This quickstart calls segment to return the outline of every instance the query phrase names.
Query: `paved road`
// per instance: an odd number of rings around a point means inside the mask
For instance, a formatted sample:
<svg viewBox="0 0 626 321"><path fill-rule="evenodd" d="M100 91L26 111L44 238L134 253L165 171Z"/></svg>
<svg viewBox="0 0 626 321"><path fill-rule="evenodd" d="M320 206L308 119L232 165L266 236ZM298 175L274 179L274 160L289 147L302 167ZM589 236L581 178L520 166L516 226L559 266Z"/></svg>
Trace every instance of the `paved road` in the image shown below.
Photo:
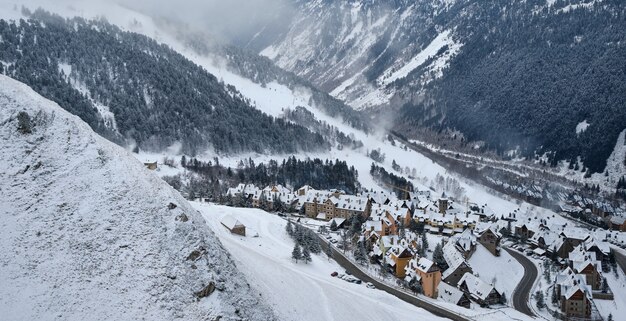
<svg viewBox="0 0 626 321"><path fill-rule="evenodd" d="M366 282L370 282L376 286L376 288L389 293L399 298L404 301L424 309L438 316L451 319L457 321L469 321L470 319L461 315L445 309L431 303L387 285L374 278L371 277L362 271L350 261L340 252L333 246L333 259L342 267L356 277ZM321 242L322 247L325 252L328 245L327 241L316 233Z"/></svg>
<svg viewBox="0 0 626 321"><path fill-rule="evenodd" d="M626 256L622 251L612 247L611 248L615 256L615 259L618 265L620 266L624 273L626 273Z"/></svg>
<svg viewBox="0 0 626 321"><path fill-rule="evenodd" d="M538 271L535 265L523 254L515 250L506 248L504 249L519 262L524 268L524 275L514 291L512 301L513 299L513 305L515 309L523 313L532 317L536 317L529 306L529 297L536 279L538 275Z"/></svg>

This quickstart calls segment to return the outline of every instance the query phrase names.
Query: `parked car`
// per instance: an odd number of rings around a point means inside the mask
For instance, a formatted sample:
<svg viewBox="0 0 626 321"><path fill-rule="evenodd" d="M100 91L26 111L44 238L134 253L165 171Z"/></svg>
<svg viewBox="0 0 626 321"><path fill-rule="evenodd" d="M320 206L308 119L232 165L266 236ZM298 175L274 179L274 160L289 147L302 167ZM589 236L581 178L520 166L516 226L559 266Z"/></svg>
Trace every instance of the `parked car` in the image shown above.
<svg viewBox="0 0 626 321"><path fill-rule="evenodd" d="M338 272L334 271L336 272L332 272L331 275L333 277L334 277L338 276Z"/></svg>
<svg viewBox="0 0 626 321"><path fill-rule="evenodd" d="M342 278L346 275L342 274L338 274L338 276L337 277L341 279L344 279Z"/></svg>
<svg viewBox="0 0 626 321"><path fill-rule="evenodd" d="M347 270L346 269L345 274L350 275L351 275L353 274L349 271Z"/></svg>
<svg viewBox="0 0 626 321"><path fill-rule="evenodd" d="M362 284L362 281L360 279L356 279L355 283L358 284Z"/></svg>
<svg viewBox="0 0 626 321"><path fill-rule="evenodd" d="M367 288L374 289L375 287L371 282L367 282L366 285Z"/></svg>
<svg viewBox="0 0 626 321"><path fill-rule="evenodd" d="M530 256L534 253L533 252L532 250L528 250L524 253L528 256Z"/></svg>

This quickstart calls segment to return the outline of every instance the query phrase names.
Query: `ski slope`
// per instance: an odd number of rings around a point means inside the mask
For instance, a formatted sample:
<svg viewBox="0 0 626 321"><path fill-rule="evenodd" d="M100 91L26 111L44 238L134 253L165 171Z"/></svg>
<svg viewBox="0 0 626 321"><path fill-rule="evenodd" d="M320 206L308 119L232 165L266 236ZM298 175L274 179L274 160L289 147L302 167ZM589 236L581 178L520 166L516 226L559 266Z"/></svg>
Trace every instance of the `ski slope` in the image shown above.
<svg viewBox="0 0 626 321"><path fill-rule="evenodd" d="M308 264L294 262L290 256L295 243L285 232L286 222L278 216L256 209L233 208L211 204L192 202L193 206L201 212L208 224L231 254L237 265L254 287L267 299L283 320L321 321L326 320L375 320L379 321L412 320L444 320L380 290L367 288L364 284L352 284L329 275L334 271L344 272L339 265L322 254L318 255L312 254L312 261ZM220 218L230 214L246 226L246 237L232 234L220 223Z"/></svg>

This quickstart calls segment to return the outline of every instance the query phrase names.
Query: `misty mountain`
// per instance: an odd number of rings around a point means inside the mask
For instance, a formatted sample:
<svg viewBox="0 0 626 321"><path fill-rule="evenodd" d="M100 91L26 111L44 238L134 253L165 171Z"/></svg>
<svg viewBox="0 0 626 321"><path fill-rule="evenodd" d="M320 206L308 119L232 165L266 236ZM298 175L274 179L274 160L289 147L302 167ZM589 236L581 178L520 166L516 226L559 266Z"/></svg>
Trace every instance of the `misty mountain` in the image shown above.
<svg viewBox="0 0 626 321"><path fill-rule="evenodd" d="M559 160L575 161L580 155L585 167L596 173L602 171L620 133L626 124L625 95L626 90L625 45L626 6L623 1L612 0L576 1L569 0L489 1L460 0L446 1L369 1L302 1L293 1L299 12L290 19L291 23L284 33L275 33L272 41L263 32L249 41L248 46L273 60L280 66L306 79L357 109L381 110L395 114L392 128L410 137L416 137L424 129L439 132L446 130L460 131L464 144L482 142L483 148L503 153L516 149L517 155L533 159L544 154L552 165Z"/></svg>
<svg viewBox="0 0 626 321"><path fill-rule="evenodd" d="M78 18L68 20L38 10L26 21L14 22L0 21L0 68L3 73L27 84L39 93L80 117L99 133L116 142L126 144L134 142L142 149L157 151L176 143L182 144L182 152L194 154L210 149L225 153L233 153L249 151L278 153L327 149L329 145L322 136L292 123L271 117L254 108L233 86L224 85L215 77L171 49L147 37L123 31L104 21L88 21Z"/></svg>

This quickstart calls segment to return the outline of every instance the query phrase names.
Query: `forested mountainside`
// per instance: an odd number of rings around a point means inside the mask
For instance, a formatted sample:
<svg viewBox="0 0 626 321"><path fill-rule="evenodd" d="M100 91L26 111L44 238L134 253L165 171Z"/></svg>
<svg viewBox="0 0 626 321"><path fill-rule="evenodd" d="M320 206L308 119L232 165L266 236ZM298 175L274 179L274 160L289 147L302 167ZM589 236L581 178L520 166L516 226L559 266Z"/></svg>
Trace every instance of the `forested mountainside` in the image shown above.
<svg viewBox="0 0 626 321"><path fill-rule="evenodd" d="M230 320L277 320L274 313L257 291L250 286L214 233L207 227L204 219L182 196L137 161L132 154L97 135L87 124L36 93L25 85L0 74L0 197L2 201L0 227L0 306L3 320Z"/></svg>
<svg viewBox="0 0 626 321"><path fill-rule="evenodd" d="M273 60L280 66L305 78L356 108L391 107L395 115L392 127L410 137L422 129L461 131L464 142L484 142L484 147L503 153L516 148L518 155L531 159L546 154L548 163L555 164L559 160L575 161L579 155L583 162L580 170L603 171L620 132L626 128L626 70L624 66L626 55L626 3L618 0L556 0L496 1L461 0L451 1L336 1L296 1L300 14L294 17L288 31L265 43L250 42L250 46Z"/></svg>
<svg viewBox="0 0 626 321"><path fill-rule="evenodd" d="M39 93L80 117L100 134L119 143L136 142L139 148L147 150L160 150L175 143L182 143L182 152L194 154L210 149L225 153L249 151L262 152L290 152L326 149L329 145L321 135L313 133L301 126L279 119L275 119L250 106L250 102L243 98L234 87L224 85L212 75L169 48L141 35L122 31L104 21L87 21L80 18L66 20L37 9L28 21L19 22L0 20L0 68L4 74L26 83Z"/></svg>
<svg viewBox="0 0 626 321"><path fill-rule="evenodd" d="M214 39L204 34L187 29L183 29L181 26L162 19L155 19L163 28L176 35L176 39L181 39L188 46L201 55L217 57L225 62L225 67L235 73L265 87L268 83L275 82L285 85L293 90L304 89L310 93L310 104L315 106L331 117L340 117L343 121L354 128L369 132L372 126L364 114L353 109L342 101L317 88L308 81L290 72L280 68L271 60L250 50L225 43L219 43Z"/></svg>

